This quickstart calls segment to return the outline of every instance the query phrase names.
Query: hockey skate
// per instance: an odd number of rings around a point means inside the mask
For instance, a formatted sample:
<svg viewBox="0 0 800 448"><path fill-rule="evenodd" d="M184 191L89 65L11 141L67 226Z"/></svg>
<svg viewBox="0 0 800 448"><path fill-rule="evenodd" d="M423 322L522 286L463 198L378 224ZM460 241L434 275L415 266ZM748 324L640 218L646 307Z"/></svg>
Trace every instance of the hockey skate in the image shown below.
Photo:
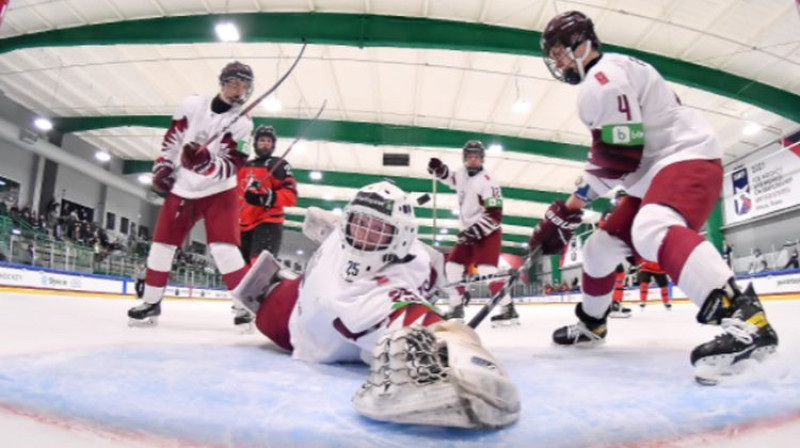
<svg viewBox="0 0 800 448"><path fill-rule="evenodd" d="M254 332L254 318L252 314L246 309L239 305L232 305L232 312L234 313L234 317L233 321L234 325L239 331L242 334L249 334Z"/></svg>
<svg viewBox="0 0 800 448"><path fill-rule="evenodd" d="M576 307L576 316L580 319L577 324L565 326L558 329L552 334L554 343L561 345L591 346L600 344L604 342L607 332L607 318L610 308L601 320L588 315L583 310L582 304L579 303Z"/></svg>
<svg viewBox="0 0 800 448"><path fill-rule="evenodd" d="M640 310L644 311L646 307L646 302L642 302L639 304Z"/></svg>
<svg viewBox="0 0 800 448"><path fill-rule="evenodd" d="M159 302L152 304L145 302L128 310L129 322L129 327L150 327L158 325L158 318L161 313L160 300Z"/></svg>
<svg viewBox="0 0 800 448"><path fill-rule="evenodd" d="M697 317L698 321L709 324L719 324L724 332L713 340L698 346L691 352L691 362L695 369L695 378L698 383L705 385L715 385L726 378L743 373L752 363L748 360L762 361L775 352L778 345L778 336L767 320L763 307L750 284L744 293L736 291L732 300L723 290L715 290L706 300Z"/></svg>
<svg viewBox="0 0 800 448"><path fill-rule="evenodd" d="M609 317L614 318L627 318L631 317L631 309L623 306L621 302L613 301L612 300Z"/></svg>
<svg viewBox="0 0 800 448"><path fill-rule="evenodd" d="M514 306L513 301L506 306L504 306L501 312L491 317L491 324L493 328L501 326L507 326L520 325L519 316Z"/></svg>
<svg viewBox="0 0 800 448"><path fill-rule="evenodd" d="M672 304L668 302L663 304L665 305L664 306L667 311L670 311L672 308Z"/></svg>
<svg viewBox="0 0 800 448"><path fill-rule="evenodd" d="M453 307L444 317L447 320L455 320L463 322L465 318L464 305L460 304Z"/></svg>

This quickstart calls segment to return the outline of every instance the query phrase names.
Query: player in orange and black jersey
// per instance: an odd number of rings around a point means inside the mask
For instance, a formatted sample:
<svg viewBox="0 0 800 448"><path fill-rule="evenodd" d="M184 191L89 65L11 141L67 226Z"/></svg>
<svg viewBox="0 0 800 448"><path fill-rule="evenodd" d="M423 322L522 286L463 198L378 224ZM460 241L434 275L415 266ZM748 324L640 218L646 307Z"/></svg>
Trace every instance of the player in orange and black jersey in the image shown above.
<svg viewBox="0 0 800 448"><path fill-rule="evenodd" d="M238 193L241 239L241 250L245 260L253 260L265 249L277 257L281 244L283 223L285 219L284 208L297 205L297 185L291 167L286 161L276 157L272 157L277 139L275 131L271 126L260 125L254 132L253 139L256 158L249 161L238 171Z"/></svg>

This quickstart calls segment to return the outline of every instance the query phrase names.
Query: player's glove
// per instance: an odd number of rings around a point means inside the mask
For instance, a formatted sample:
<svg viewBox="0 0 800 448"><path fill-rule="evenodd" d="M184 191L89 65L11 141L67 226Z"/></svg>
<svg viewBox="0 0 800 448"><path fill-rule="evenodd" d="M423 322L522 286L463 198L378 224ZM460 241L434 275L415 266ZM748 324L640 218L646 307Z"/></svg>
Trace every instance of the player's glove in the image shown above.
<svg viewBox="0 0 800 448"><path fill-rule="evenodd" d="M174 165L168 158L161 156L154 163L152 174L152 190L157 194L163 197L170 192L175 182L174 169Z"/></svg>
<svg viewBox="0 0 800 448"><path fill-rule="evenodd" d="M254 206L260 206L265 208L269 208L273 207L276 199L274 192L270 189L258 190L260 189L252 188L246 190L244 194L244 198L247 203Z"/></svg>
<svg viewBox="0 0 800 448"><path fill-rule="evenodd" d="M184 167L197 173L203 173L208 168L211 163L211 157L208 149L196 142L191 142L184 145L181 154L181 162Z"/></svg>
<svg viewBox="0 0 800 448"><path fill-rule="evenodd" d="M478 230L473 226L472 226L460 232L457 236L457 244L466 245L470 245L475 243L481 239L481 236Z"/></svg>
<svg viewBox="0 0 800 448"><path fill-rule="evenodd" d="M560 253L571 238L576 228L581 225L582 209L574 210L568 209L563 201L558 200L551 205L546 212L543 220L541 220L535 229L529 241L529 250L531 251L541 246L543 254L556 254Z"/></svg>
<svg viewBox="0 0 800 448"><path fill-rule="evenodd" d="M436 158L431 158L428 165L427 170L429 173L440 179L446 179L449 174L449 169L440 159Z"/></svg>

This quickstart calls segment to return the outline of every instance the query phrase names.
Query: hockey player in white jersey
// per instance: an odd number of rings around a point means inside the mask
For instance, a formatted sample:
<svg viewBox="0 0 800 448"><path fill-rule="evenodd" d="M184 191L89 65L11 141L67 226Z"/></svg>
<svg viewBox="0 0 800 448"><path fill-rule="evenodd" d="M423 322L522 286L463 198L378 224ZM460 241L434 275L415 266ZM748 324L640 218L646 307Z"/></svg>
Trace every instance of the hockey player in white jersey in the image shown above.
<svg viewBox="0 0 800 448"><path fill-rule="evenodd" d="M743 293L736 285L732 272L715 248L698 233L718 200L722 184L721 151L713 131L697 113L683 106L664 80L651 65L629 56L602 52L590 18L574 10L558 15L549 22L540 43L546 64L557 80L579 86L578 115L592 133L592 142L581 185L566 202L558 201L551 206L531 237L530 249L541 246L545 253L558 253L580 222L582 206L620 184L629 194L609 217L605 226L590 237L584 247L583 301L575 309L580 322L556 330L553 336L555 343L568 345L600 342L607 336L606 321L614 279L614 269L626 256L635 255L657 262L700 309L696 319L702 324L721 325L724 333L712 341L696 347L691 354L697 380L705 384L714 384L723 376L739 372L745 359L761 360L775 351L779 339L767 319L761 303L750 286Z"/></svg>
<svg viewBox="0 0 800 448"><path fill-rule="evenodd" d="M502 232L501 227L503 199L500 186L483 167L485 154L485 149L481 141L471 140L462 147L463 169L451 170L439 158L430 158L427 171L446 185L456 190L458 198L460 227L457 243L448 256L445 268L448 282L460 281L472 262L477 266L478 275L488 275L496 272L500 254ZM464 319L464 287L459 285L450 296L451 311L447 318L456 319ZM518 322L518 316L510 296L506 296L500 303L502 307L500 313L492 317L493 324L500 322ZM503 288L503 281L489 282L489 289L493 295Z"/></svg>
<svg viewBox="0 0 800 448"><path fill-rule="evenodd" d="M482 345L476 333L461 322L446 322L423 297L435 286L439 272L431 250L418 240L413 208L407 194L390 182L384 181L363 187L346 208L340 225L326 237L307 265L304 276L285 274L267 251L262 253L233 295L255 314L257 328L278 346L290 351L293 358L307 362L328 363L363 360L370 365L370 376L353 398L355 409L364 416L385 421L474 428L507 426L518 419L520 407L517 391L498 362Z"/></svg>
<svg viewBox="0 0 800 448"><path fill-rule="evenodd" d="M234 289L246 272L246 266L238 247L240 243L236 190L238 170L246 161L253 124L250 116L243 116L234 122L242 106L252 92L254 77L251 67L239 62L233 62L226 65L219 76L220 92L213 97L194 95L187 98L181 103L163 139L161 156L154 162L152 187L155 192L166 197L159 213L147 261L143 299L144 303L129 310L128 314L133 325L154 323L161 312L160 304L169 277L176 248L181 245L197 221L204 220L209 249L228 289ZM228 130L204 146L210 137L216 134L230 124Z"/></svg>

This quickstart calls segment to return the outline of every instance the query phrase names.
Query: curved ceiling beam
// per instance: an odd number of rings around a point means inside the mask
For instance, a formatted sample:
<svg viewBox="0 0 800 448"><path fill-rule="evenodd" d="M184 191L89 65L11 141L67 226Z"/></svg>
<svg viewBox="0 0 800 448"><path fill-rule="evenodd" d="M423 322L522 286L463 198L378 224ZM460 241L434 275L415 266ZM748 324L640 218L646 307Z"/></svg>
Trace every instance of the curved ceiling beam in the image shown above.
<svg viewBox="0 0 800 448"><path fill-rule="evenodd" d="M213 30L215 23L223 19L236 21L240 29L243 42L275 42L298 43L304 40L314 44L448 49L466 51L480 51L540 56L540 32L499 26L422 18L357 14L313 13L259 13L165 17L109 23L54 30L17 36L0 40L0 53L26 48L50 46L137 44L202 43L218 42ZM675 59L637 50L604 44L606 50L622 52L637 57L654 65L666 79L721 95L751 104L800 123L800 96L768 85L722 71Z"/></svg>
<svg viewBox="0 0 800 448"><path fill-rule="evenodd" d="M307 139L381 146L422 146L426 147L461 148L467 140L475 139L482 140L487 146L492 143L500 143L505 150L534 155L577 161L586 161L588 150L585 146L476 132L424 127L362 122L327 120L319 120L305 131ZM166 129L171 118L166 115L120 115L115 116L65 117L53 118L54 125L61 133L67 133L126 126L152 127ZM305 119L270 117L254 117L254 125L269 124L276 128L278 135L298 135L309 121Z"/></svg>

